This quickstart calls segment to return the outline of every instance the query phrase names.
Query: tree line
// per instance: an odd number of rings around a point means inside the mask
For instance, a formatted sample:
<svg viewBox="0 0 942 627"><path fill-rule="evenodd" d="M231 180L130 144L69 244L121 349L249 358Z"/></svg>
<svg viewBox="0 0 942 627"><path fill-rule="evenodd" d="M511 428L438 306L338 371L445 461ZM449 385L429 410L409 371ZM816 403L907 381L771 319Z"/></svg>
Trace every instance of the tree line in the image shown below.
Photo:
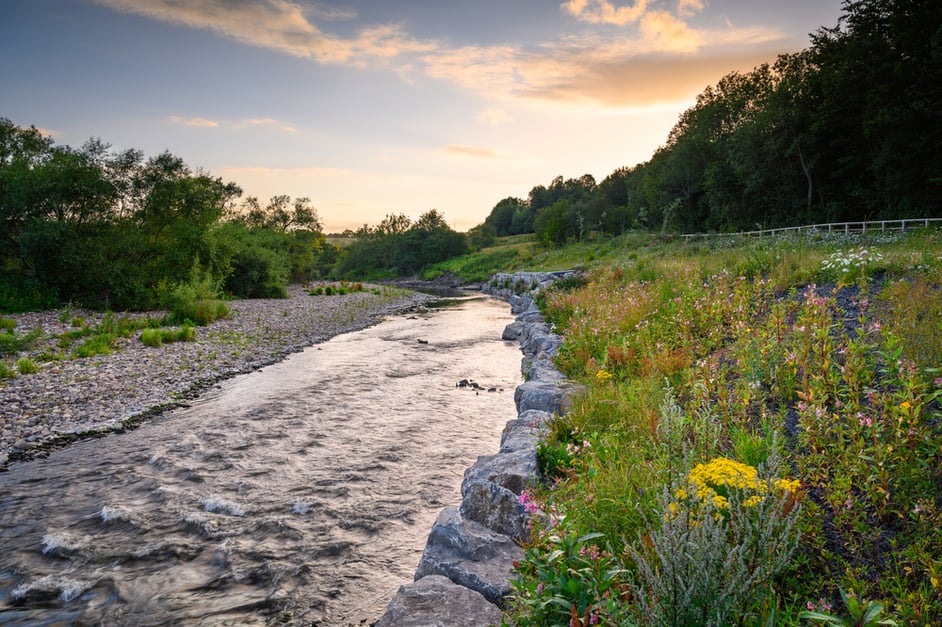
<svg viewBox="0 0 942 627"><path fill-rule="evenodd" d="M936 216L942 191L942 4L934 0L844 0L839 25L814 32L809 49L781 56L746 73L732 72L699 94L694 105L681 114L663 146L646 163L617 169L598 184L590 174L576 179L555 178L549 186L536 185L525 199L510 197L498 202L483 224L498 236L533 232L548 245L585 238L590 234L612 235L631 229L678 232L725 232L823 222Z"/></svg>
<svg viewBox="0 0 942 627"><path fill-rule="evenodd" d="M404 216L390 216L378 226L362 228L353 247L344 248L326 239L320 218L308 199L279 195L264 203L251 196L240 201L243 191L235 184L187 166L182 159L167 152L146 159L140 150L114 151L99 139L91 139L79 148L59 145L35 128L24 128L0 117L0 310L13 311L46 308L69 302L92 307L124 310L159 308L182 286L205 293L243 297L284 297L288 283L321 278L389 275L392 270L407 273L466 250L465 237L449 228L440 212L431 210L414 223Z"/></svg>

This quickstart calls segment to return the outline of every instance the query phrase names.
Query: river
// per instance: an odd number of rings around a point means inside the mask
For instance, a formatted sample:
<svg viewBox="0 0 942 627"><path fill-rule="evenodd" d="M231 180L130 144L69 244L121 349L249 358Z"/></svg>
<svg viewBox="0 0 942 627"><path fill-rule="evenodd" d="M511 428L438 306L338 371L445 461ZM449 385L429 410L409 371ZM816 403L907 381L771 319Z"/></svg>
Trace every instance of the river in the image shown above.
<svg viewBox="0 0 942 627"><path fill-rule="evenodd" d="M256 372L227 380L185 408L162 414L133 431L78 443L40 460L16 464L0 475L0 625L212 625L235 624L368 625L380 616L399 585L411 580L433 521L444 506L459 505L462 473L479 455L496 452L503 424L515 415L512 390L519 383L520 355L518 345L500 340L501 330L511 319L507 304L490 298L467 297L424 313L392 317L367 329L335 337ZM462 379L473 379L491 392L455 386Z"/></svg>

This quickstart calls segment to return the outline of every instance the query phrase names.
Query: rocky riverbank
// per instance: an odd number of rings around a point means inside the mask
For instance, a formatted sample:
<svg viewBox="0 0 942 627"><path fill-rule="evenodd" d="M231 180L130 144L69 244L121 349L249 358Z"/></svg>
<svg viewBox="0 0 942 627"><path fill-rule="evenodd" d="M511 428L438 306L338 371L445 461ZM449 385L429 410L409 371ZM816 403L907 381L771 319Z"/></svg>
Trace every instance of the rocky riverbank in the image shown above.
<svg viewBox="0 0 942 627"><path fill-rule="evenodd" d="M479 627L502 624L500 609L510 592L513 563L524 555L520 544L530 536L531 515L521 496L529 484L539 480L536 447L540 432L553 415L564 413L571 397L581 389L555 368L553 358L562 341L545 321L534 301L535 294L570 273L521 273L497 275L482 288L484 292L509 302L517 319L504 330L503 339L519 342L523 355L522 368L526 381L515 389L517 417L506 424L497 454L481 456L465 473L461 488L462 499L460 507L446 507L440 514L431 531L412 583L401 586L375 627L414 627L436 625Z"/></svg>
<svg viewBox="0 0 942 627"><path fill-rule="evenodd" d="M118 338L113 354L90 357L48 360L48 356L63 352L58 346L62 334L74 329L74 319L82 319L86 326L94 326L104 318L103 314L84 310L53 311L7 316L17 319L16 334L22 336L38 328L41 334L29 350L15 357L28 357L40 367L38 372L0 380L0 471L11 462L33 458L78 439L131 428L147 417L173 407L194 396L220 380L257 369L330 337L369 326L383 315L406 311L430 300L430 296L389 287L343 295L311 297L302 286L292 286L287 299L236 300L229 303L232 314L196 331L196 340L148 348L139 339L139 332L130 338ZM151 317L161 317L163 312L150 312Z"/></svg>

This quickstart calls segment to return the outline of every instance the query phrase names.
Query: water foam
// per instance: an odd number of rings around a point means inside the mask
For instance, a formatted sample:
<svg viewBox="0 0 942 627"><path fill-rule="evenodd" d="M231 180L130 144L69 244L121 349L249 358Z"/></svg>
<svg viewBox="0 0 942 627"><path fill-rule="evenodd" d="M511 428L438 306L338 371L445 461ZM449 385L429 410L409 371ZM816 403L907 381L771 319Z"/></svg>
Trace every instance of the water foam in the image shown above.
<svg viewBox="0 0 942 627"><path fill-rule="evenodd" d="M211 496L209 497L203 497L201 501L206 511L216 513L221 513L240 517L245 515L245 510L237 504L224 498Z"/></svg>

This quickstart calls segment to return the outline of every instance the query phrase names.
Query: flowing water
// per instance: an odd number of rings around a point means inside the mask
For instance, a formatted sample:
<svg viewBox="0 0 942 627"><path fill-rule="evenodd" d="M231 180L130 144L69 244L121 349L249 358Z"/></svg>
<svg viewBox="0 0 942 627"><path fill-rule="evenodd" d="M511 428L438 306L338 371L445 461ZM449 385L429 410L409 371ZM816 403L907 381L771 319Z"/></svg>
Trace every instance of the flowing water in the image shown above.
<svg viewBox="0 0 942 627"><path fill-rule="evenodd" d="M196 625L247 624L360 625L377 620L400 584L410 582L433 521L442 507L459 504L462 473L479 455L496 452L502 427L514 414L513 389L519 382L519 347L498 338L511 316L504 302L468 297L427 313L391 318L368 329L334 338L257 372L228 380L188 407L165 414L130 432L82 442L40 460L15 465L0 475L0 625ZM455 384L466 377L498 391L475 391Z"/></svg>

